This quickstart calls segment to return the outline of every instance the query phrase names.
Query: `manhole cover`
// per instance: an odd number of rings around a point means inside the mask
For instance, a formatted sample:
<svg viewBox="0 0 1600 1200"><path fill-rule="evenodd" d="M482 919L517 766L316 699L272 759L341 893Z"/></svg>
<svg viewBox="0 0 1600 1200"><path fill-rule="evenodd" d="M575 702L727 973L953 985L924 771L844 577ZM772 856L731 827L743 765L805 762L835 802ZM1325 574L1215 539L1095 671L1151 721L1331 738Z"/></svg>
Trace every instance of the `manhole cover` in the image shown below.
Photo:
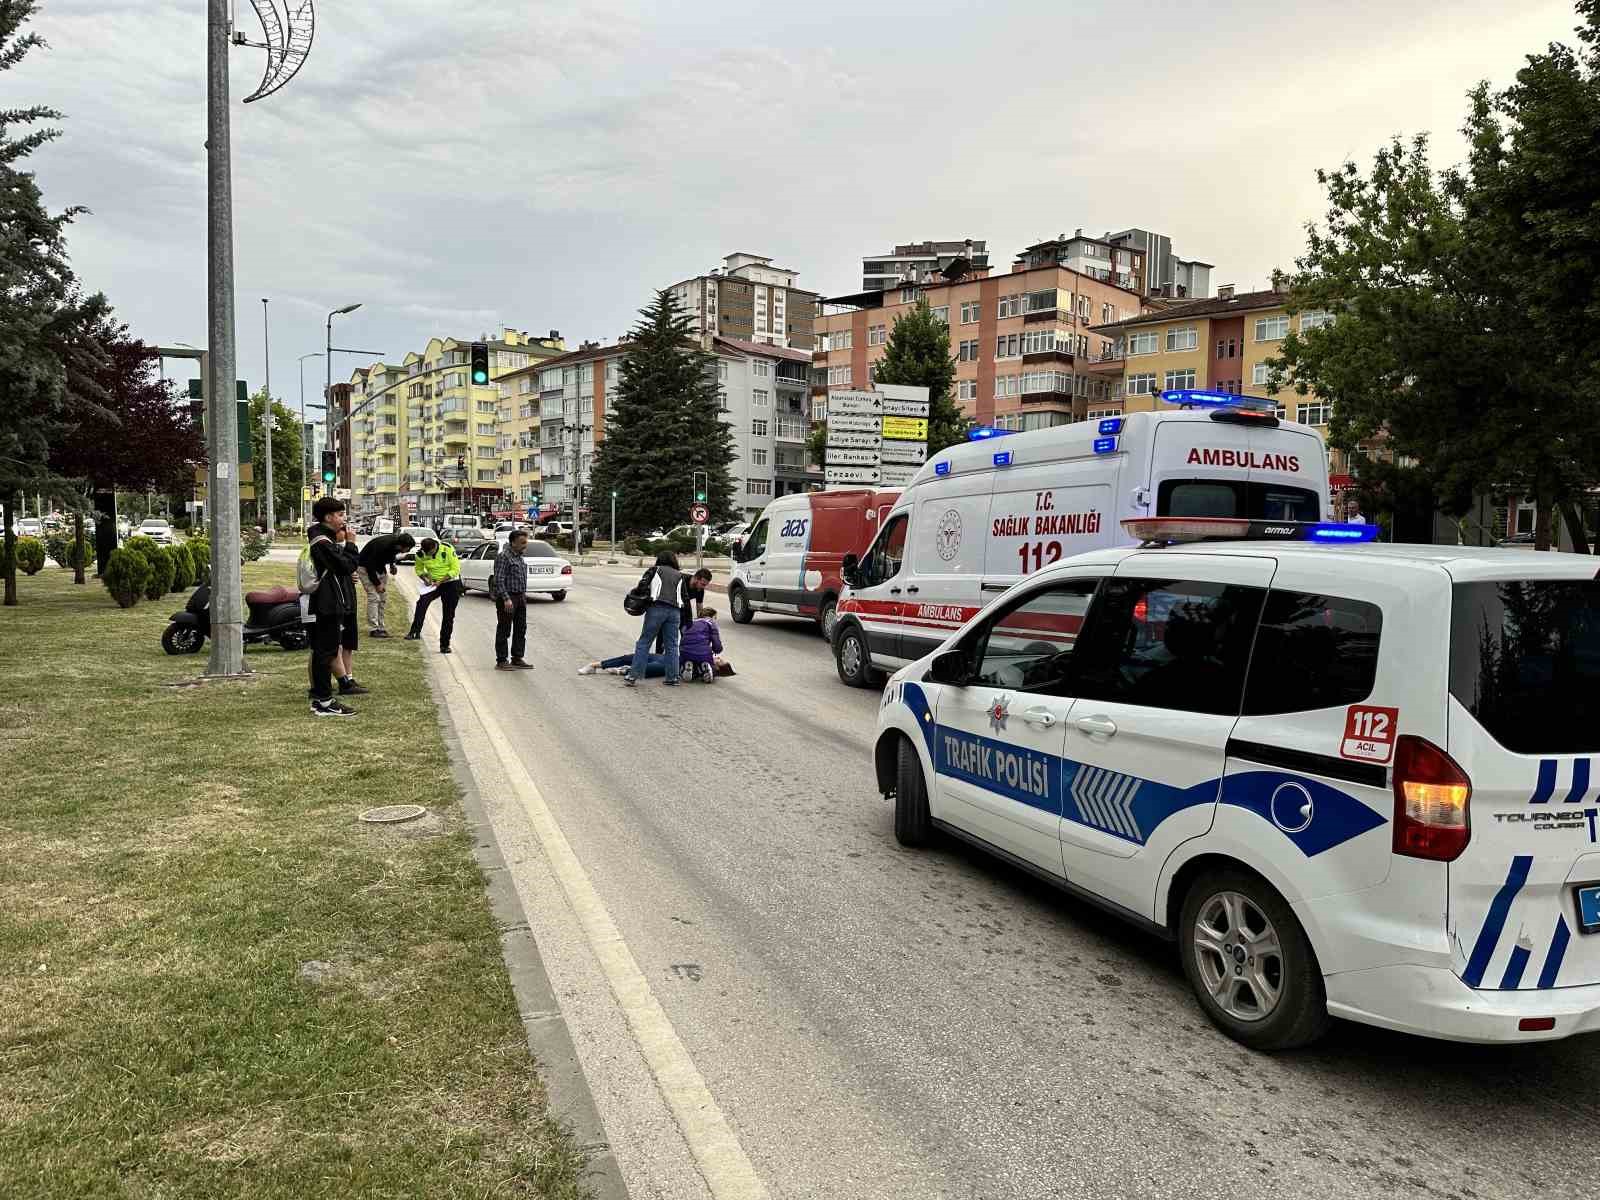
<svg viewBox="0 0 1600 1200"><path fill-rule="evenodd" d="M364 811L359 816L360 821L368 823L398 823L413 820L424 815L427 811L423 805L396 805L375 808Z"/></svg>

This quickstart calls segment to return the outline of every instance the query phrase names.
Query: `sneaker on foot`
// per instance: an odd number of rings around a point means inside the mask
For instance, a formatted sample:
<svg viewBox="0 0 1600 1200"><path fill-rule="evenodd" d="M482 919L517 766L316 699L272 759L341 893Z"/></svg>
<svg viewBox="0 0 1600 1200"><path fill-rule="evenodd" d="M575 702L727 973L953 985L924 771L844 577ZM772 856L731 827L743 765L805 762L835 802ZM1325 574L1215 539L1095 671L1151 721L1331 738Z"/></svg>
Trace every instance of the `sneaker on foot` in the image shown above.
<svg viewBox="0 0 1600 1200"><path fill-rule="evenodd" d="M312 700L310 705L311 715L319 717L352 717L356 715L356 711L344 705L337 700L332 699L328 700Z"/></svg>
<svg viewBox="0 0 1600 1200"><path fill-rule="evenodd" d="M370 630L368 636L371 638L375 638L386 639L390 636L386 630Z"/></svg>
<svg viewBox="0 0 1600 1200"><path fill-rule="evenodd" d="M420 633L409 632L404 636L403 640L421 640L421 636Z"/></svg>
<svg viewBox="0 0 1600 1200"><path fill-rule="evenodd" d="M451 647L447 646L441 646L438 653L445 654L451 654Z"/></svg>
<svg viewBox="0 0 1600 1200"><path fill-rule="evenodd" d="M521 659L513 659L510 664L513 669L524 670L530 670L534 669L534 665Z"/></svg>
<svg viewBox="0 0 1600 1200"><path fill-rule="evenodd" d="M592 665L584 665L577 668L577 673L581 676L587 676L596 673L597 668Z"/></svg>
<svg viewBox="0 0 1600 1200"><path fill-rule="evenodd" d="M636 686L636 681L631 674L623 674L623 681L624 685L631 688Z"/></svg>
<svg viewBox="0 0 1600 1200"><path fill-rule="evenodd" d="M341 681L339 685L339 694L343 696L350 695L362 695L369 694L369 690L352 678L346 681Z"/></svg>
<svg viewBox="0 0 1600 1200"><path fill-rule="evenodd" d="M509 671L514 669L510 663L501 661L496 663L494 669L498 671Z"/></svg>

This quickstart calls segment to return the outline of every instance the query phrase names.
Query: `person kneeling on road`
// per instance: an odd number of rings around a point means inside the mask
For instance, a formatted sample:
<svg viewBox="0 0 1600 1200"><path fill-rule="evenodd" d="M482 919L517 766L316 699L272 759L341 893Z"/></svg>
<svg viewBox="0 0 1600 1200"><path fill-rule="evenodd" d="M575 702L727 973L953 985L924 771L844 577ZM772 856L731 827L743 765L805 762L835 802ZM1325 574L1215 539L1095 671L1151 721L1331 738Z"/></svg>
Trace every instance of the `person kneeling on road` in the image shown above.
<svg viewBox="0 0 1600 1200"><path fill-rule="evenodd" d="M644 675L647 660L659 638L662 657L666 660L665 685L676 686L679 673L679 633L693 622L692 601L697 590L691 587L690 579L680 571L676 556L668 550L658 553L656 564L645 572L635 590L648 598L649 604L644 613L640 635L636 643L633 671L623 678L627 686L634 686Z"/></svg>
<svg viewBox="0 0 1600 1200"><path fill-rule="evenodd" d="M332 497L322 497L312 506L315 523L307 531L309 556L318 576L315 588L310 594L309 610L316 618L311 627L310 648L310 705L313 716L349 717L356 714L333 697L333 675L344 654L354 652L356 631L353 619L356 604L352 577L360 566L352 535L346 535L344 502ZM361 690L353 678L341 679L341 694Z"/></svg>
<svg viewBox="0 0 1600 1200"><path fill-rule="evenodd" d="M386 639L389 635L386 626L387 576L397 574L396 557L416 545L412 535L405 533L389 533L370 538L359 551L360 578L366 598L369 637Z"/></svg>
<svg viewBox="0 0 1600 1200"><path fill-rule="evenodd" d="M715 662L723 647L716 619L717 613L714 608L701 606L700 617L683 630L681 638L681 661L684 667L683 674L686 679L691 676L698 681L710 684L715 677Z"/></svg>
<svg viewBox="0 0 1600 1200"><path fill-rule="evenodd" d="M603 673L627 676L631 674L631 668L634 658L632 652L606 659L593 661L579 668L577 673L584 676ZM647 655L644 678L660 678L666 675L666 660L664 656L652 653ZM714 675L718 677L730 677L737 674L730 661L720 656L715 656L712 665ZM685 663L680 668L680 678L690 678L694 669L692 664Z"/></svg>
<svg viewBox="0 0 1600 1200"><path fill-rule="evenodd" d="M497 623L495 639L496 670L532 669L532 664L525 662L527 569L522 554L529 538L525 530L516 530L509 537L505 545L496 557L490 582L490 592L497 609ZM508 662L508 634L510 642Z"/></svg>
<svg viewBox="0 0 1600 1200"><path fill-rule="evenodd" d="M415 568L421 589L406 640L420 640L428 607L436 598L441 602L442 610L439 647L440 653L449 654L455 614L462 587L458 556L453 548L432 538L423 538L415 562Z"/></svg>

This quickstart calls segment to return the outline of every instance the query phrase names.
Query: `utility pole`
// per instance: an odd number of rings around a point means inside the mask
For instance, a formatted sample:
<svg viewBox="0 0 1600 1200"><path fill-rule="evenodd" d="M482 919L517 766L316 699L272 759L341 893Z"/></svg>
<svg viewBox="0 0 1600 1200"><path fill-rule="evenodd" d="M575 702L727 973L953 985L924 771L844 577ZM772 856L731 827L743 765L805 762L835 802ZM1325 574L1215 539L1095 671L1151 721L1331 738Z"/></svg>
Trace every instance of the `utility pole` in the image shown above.
<svg viewBox="0 0 1600 1200"><path fill-rule="evenodd" d="M230 33L228 0L208 0L207 59L208 99L207 107L209 348L206 388L209 463L208 500L211 506L211 648L207 673L213 676L236 676L245 672L242 638L239 487L237 478L238 438L235 404L235 344L228 48Z"/></svg>
<svg viewBox="0 0 1600 1200"><path fill-rule="evenodd" d="M263 297L263 331L265 391L266 399L264 418L264 471L265 535L268 541L272 540L276 527L273 481L272 442L272 429L274 421L273 405L270 387L270 351L268 325L268 299Z"/></svg>
<svg viewBox="0 0 1600 1200"><path fill-rule="evenodd" d="M305 461L302 471L302 491L300 507L301 517L300 526L302 531L308 527L306 503L306 493L310 486L313 467L320 465L315 462L313 437L311 445L303 446L303 457ZM322 352L310 352L299 357L300 396L299 403L299 414L302 436L304 437L306 428L304 390L304 363L307 358L322 356Z"/></svg>
<svg viewBox="0 0 1600 1200"><path fill-rule="evenodd" d="M611 518L610 557L609 562L613 563L617 562L616 535L616 508L617 492L614 488L611 493Z"/></svg>
<svg viewBox="0 0 1600 1200"><path fill-rule="evenodd" d="M573 432L574 438L574 484L573 507L574 549L580 563L583 555L582 536L581 508L583 496L583 434L593 427L577 422L563 427Z"/></svg>

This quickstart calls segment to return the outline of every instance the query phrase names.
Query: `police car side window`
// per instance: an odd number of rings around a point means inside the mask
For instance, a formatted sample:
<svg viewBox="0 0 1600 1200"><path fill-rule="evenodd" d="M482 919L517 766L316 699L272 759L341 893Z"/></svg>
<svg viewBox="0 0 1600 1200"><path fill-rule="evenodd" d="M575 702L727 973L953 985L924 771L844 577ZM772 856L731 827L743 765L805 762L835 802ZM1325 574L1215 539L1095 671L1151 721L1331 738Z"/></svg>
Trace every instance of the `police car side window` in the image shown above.
<svg viewBox="0 0 1600 1200"><path fill-rule="evenodd" d="M1100 580L1095 577L1067 581L1031 594L999 613L977 633L970 650L972 685L1013 689L1036 694L1063 696L1073 695L1071 672L1073 649Z"/></svg>
<svg viewBox="0 0 1600 1200"><path fill-rule="evenodd" d="M1240 713L1247 665L1266 589L1204 581L1119 578L1108 581L1075 657L1077 695L1085 698L1182 711L1230 715Z"/></svg>
<svg viewBox="0 0 1600 1200"><path fill-rule="evenodd" d="M1381 610L1372 603L1336 597L1272 590L1267 598L1252 655L1243 711L1245 715L1266 715L1345 706L1367 700L1375 683L1382 623Z"/></svg>
<svg viewBox="0 0 1600 1200"><path fill-rule="evenodd" d="M863 567L864 584L868 586L882 583L896 576L903 565L909 518L907 514L901 514L890 521L883 529L869 552Z"/></svg>

